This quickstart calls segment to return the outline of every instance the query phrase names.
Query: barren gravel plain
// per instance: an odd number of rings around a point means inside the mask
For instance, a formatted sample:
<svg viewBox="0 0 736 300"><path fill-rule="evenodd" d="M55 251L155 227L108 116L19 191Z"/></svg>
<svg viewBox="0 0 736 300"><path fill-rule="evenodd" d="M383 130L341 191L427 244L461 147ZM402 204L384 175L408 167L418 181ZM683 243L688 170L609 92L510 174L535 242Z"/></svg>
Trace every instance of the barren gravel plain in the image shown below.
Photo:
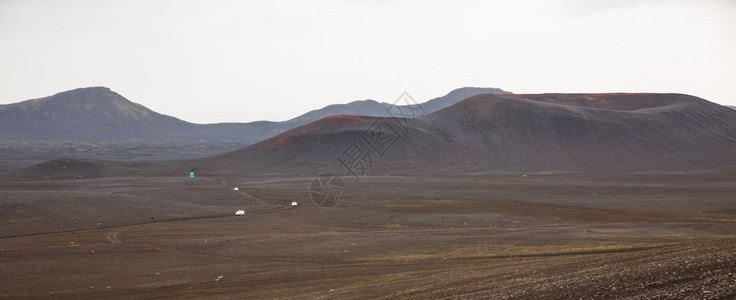
<svg viewBox="0 0 736 300"><path fill-rule="evenodd" d="M321 299L350 298L405 299L681 299L734 299L736 290L736 169L718 169L687 172L604 174L562 173L498 173L467 176L384 176L344 177L344 192L337 207L321 207L309 198L313 174L248 174L241 177L117 177L71 180L1 180L0 185L0 298L96 299L100 298ZM243 217L233 215L238 208L247 211Z"/></svg>

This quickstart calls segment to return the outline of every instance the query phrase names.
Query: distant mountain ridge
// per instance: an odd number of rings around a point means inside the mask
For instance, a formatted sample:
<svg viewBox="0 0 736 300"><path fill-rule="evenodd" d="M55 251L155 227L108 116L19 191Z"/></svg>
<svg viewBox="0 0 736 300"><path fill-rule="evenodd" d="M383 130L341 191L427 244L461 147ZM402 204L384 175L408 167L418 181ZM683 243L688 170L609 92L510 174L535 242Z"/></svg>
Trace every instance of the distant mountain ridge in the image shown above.
<svg viewBox="0 0 736 300"><path fill-rule="evenodd" d="M304 125L309 123L329 116L340 115L354 115L372 117L395 117L388 111L394 104L367 99L369 100L363 100L355 101L345 104L335 104L311 111L295 118L282 122L285 126L280 126L284 131ZM455 104L467 98L480 94L510 94L511 92L496 88L463 87L453 90L444 96L431 99L424 103L408 104L421 106L425 115L435 112ZM400 103L395 104L399 106L408 106Z"/></svg>
<svg viewBox="0 0 736 300"><path fill-rule="evenodd" d="M694 169L734 165L736 161L736 111L693 96L678 94L620 94L544 94L530 95L508 94L503 95L483 94L471 97L443 110L400 124L398 120L386 119L391 128L399 128L396 135L401 137L390 150L382 154L373 153L367 175L428 173L529 172L553 171L574 172L615 172ZM376 118L344 115L329 117L289 131L260 143L225 154L192 162L205 174L239 174L251 172L290 172L294 173L327 172L350 176L350 169L338 165L338 158L353 147L370 152L364 133L369 131ZM366 169L365 163L353 165Z"/></svg>
<svg viewBox="0 0 736 300"><path fill-rule="evenodd" d="M146 163L82 160L55 160L14 172L11 176L37 178L85 178L111 176L180 176L194 169L203 176L237 176L254 173L274 173L307 174L331 173L349 177L423 174L483 174L503 172L522 172L561 173L576 172L599 173L718 170L736 167L736 111L694 96L679 94L639 94L614 93L610 94L482 94L471 97L442 110L414 119L381 118L350 115L333 115L293 129L253 145L218 155L199 159Z"/></svg>
<svg viewBox="0 0 736 300"><path fill-rule="evenodd" d="M209 140L236 140L248 143L254 143L274 136L286 131L332 115L349 114L372 116L391 116L387 110L390 105L372 100L356 101L345 104L337 104L314 110L292 119L282 122L261 121L246 123L195 124L155 112L142 105L133 102L106 87L90 87L77 89L56 94L52 96L5 105L0 105L0 139L51 140L69 139L74 140L170 139ZM428 114L463 100L464 96L482 93L509 93L500 89L486 88L459 88L445 96L433 99L422 105Z"/></svg>

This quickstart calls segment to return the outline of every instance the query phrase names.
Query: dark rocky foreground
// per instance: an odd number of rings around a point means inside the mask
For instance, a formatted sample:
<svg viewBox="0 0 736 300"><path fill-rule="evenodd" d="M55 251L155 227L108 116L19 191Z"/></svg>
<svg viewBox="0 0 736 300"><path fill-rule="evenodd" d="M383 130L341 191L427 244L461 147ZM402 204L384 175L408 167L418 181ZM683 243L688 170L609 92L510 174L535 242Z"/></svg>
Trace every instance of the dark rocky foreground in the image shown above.
<svg viewBox="0 0 736 300"><path fill-rule="evenodd" d="M707 171L611 174L564 174L508 173L480 176L363 176L358 182L346 181L344 198L338 207L318 207L310 200L308 191L313 178L305 176L262 174L250 177L120 177L73 180L21 180L0 182L0 220L3 230L0 239L0 264L2 268L3 298L51 297L56 298L296 298L350 298L413 299L436 298L547 299L593 298L662 299L728 299L734 296L736 209L732 200L736 192L733 169ZM236 209L246 209L246 216L233 216ZM290 207L289 202L298 201L299 207Z"/></svg>
<svg viewBox="0 0 736 300"><path fill-rule="evenodd" d="M513 299L517 298L558 299L589 298L676 299L730 299L736 297L736 240L731 239L707 242L689 243L649 250L603 255L595 259L580 262L560 268L556 263L549 263L552 267L533 279L533 283L517 283L507 281L506 294L502 288L495 291L505 295L501 297L490 291L470 291L459 298L474 298L483 297Z"/></svg>

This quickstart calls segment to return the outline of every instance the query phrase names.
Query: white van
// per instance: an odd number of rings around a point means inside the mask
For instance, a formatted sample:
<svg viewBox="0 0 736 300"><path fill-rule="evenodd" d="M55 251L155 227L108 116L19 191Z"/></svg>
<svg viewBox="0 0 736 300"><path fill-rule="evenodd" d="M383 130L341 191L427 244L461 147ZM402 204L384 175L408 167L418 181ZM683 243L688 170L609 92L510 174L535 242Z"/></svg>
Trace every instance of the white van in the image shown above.
<svg viewBox="0 0 736 300"><path fill-rule="evenodd" d="M245 211L243 210L237 210L235 214L237 216L241 216L245 215Z"/></svg>

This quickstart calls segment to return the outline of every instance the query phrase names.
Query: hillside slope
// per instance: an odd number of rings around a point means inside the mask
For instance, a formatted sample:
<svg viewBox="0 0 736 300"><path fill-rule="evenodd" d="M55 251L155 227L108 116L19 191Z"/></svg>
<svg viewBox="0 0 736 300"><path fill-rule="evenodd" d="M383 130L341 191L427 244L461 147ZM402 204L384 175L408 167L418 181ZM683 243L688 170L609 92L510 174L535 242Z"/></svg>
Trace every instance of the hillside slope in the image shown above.
<svg viewBox="0 0 736 300"><path fill-rule="evenodd" d="M101 87L95 87L72 90L43 98L24 101L19 103L0 106L0 137L4 139L52 139L65 138L69 136L77 136L81 138L102 139L112 139L136 137L154 137L168 131L175 130L184 130L194 125L175 118L157 113L141 105L130 101L107 88Z"/></svg>
<svg viewBox="0 0 736 300"><path fill-rule="evenodd" d="M712 167L736 163L736 112L696 97L678 94L571 94L503 95L483 94L465 100L453 106L418 119L379 119L395 130L387 132L399 137L383 155L371 149L363 137L379 118L348 116L334 116L317 121L249 147L196 162L201 169L217 174L263 171L290 171L303 173L340 172L348 173L338 160L354 143L366 153L371 152L373 161L367 174L430 172L443 173L463 173L505 171L585 171L590 172L672 170Z"/></svg>

